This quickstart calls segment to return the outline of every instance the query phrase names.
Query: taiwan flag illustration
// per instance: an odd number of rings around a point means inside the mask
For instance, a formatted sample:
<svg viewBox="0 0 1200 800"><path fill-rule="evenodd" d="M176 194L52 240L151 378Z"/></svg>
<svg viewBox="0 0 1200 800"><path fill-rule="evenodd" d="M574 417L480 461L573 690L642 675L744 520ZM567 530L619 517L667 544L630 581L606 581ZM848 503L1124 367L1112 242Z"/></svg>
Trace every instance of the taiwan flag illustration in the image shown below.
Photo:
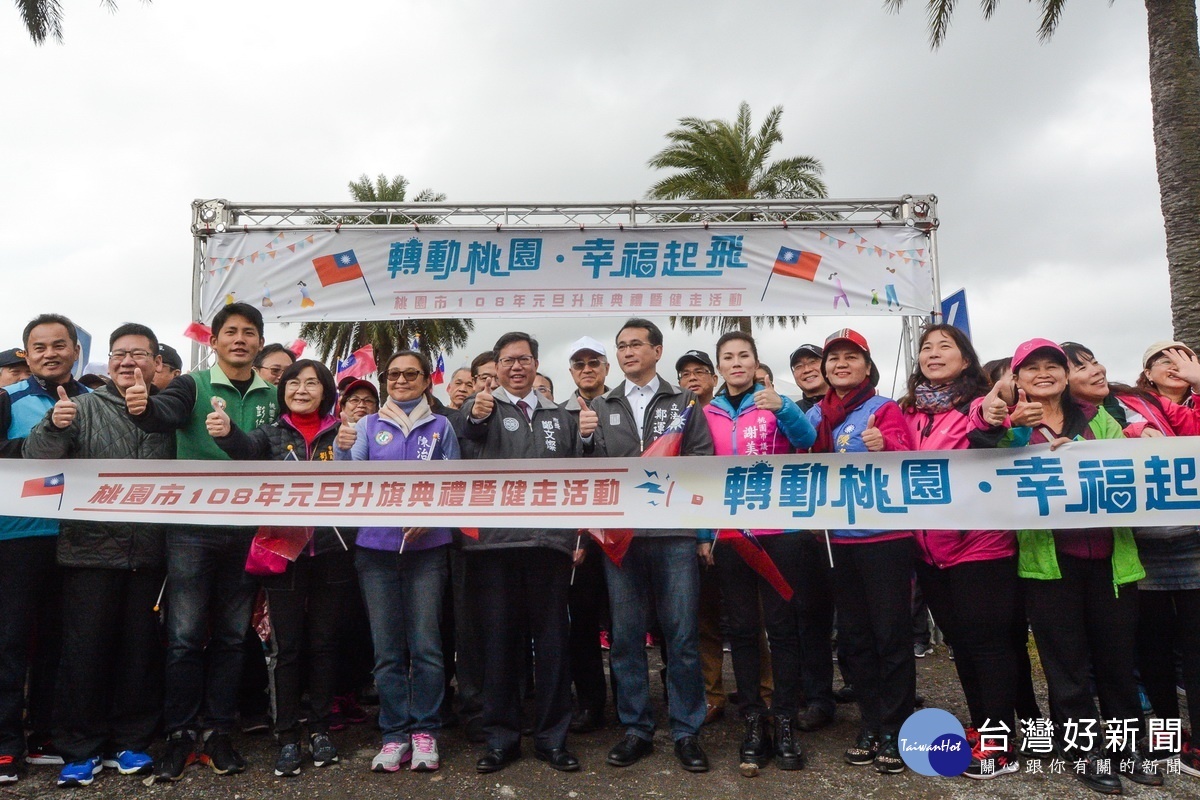
<svg viewBox="0 0 1200 800"><path fill-rule="evenodd" d="M50 476L26 480L23 485L21 497L60 495L64 493L65 477L63 473Z"/></svg>
<svg viewBox="0 0 1200 800"><path fill-rule="evenodd" d="M360 264L353 250L349 250L339 253L317 257L312 260L319 281L323 287L361 279L366 287L372 303L376 303L367 283Z"/></svg>
<svg viewBox="0 0 1200 800"><path fill-rule="evenodd" d="M805 280L811 282L815 281L816 274L822 258L819 254L799 250L785 246L781 247L778 255L774 262L762 295L764 299L772 278L777 275Z"/></svg>

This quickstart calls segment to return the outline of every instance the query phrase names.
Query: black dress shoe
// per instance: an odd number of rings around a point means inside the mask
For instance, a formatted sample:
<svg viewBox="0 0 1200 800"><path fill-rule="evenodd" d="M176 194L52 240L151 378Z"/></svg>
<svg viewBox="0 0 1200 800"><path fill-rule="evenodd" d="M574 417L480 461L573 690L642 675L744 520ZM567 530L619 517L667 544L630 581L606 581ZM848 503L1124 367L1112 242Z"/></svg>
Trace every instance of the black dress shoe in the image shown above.
<svg viewBox="0 0 1200 800"><path fill-rule="evenodd" d="M565 772L576 771L580 769L580 763L577 757L565 748L543 749L535 747L535 754L536 758L547 763L554 769Z"/></svg>
<svg viewBox="0 0 1200 800"><path fill-rule="evenodd" d="M1112 761L1118 763L1118 771L1120 775L1138 784L1149 786L1162 786L1164 782L1163 776L1156 762L1150 761L1136 750L1127 750L1123 752L1111 754Z"/></svg>
<svg viewBox="0 0 1200 800"><path fill-rule="evenodd" d="M809 704L800 715L797 721L797 726L801 731L811 732L819 730L827 726L833 722L834 716L832 712L821 706Z"/></svg>
<svg viewBox="0 0 1200 800"><path fill-rule="evenodd" d="M1122 793L1121 782L1117 775L1108 771L1102 772L1098 767L1097 761L1101 757L1096 754L1088 754L1086 758L1086 766L1084 772L1075 772L1076 776L1085 786L1099 793L1115 795Z"/></svg>
<svg viewBox="0 0 1200 800"><path fill-rule="evenodd" d="M605 717L603 711L598 711L591 709L582 709L574 714L569 727L570 733L580 734L589 733L599 730L605 726Z"/></svg>
<svg viewBox="0 0 1200 800"><path fill-rule="evenodd" d="M489 773L501 770L520 757L520 748L514 748L510 750L498 749L488 749L483 756L477 761L476 768L478 773Z"/></svg>
<svg viewBox="0 0 1200 800"><path fill-rule="evenodd" d="M607 757L607 763L614 766L623 767L629 766L635 763L643 757L652 753L654 748L651 740L643 739L633 734L628 734L613 747Z"/></svg>
<svg viewBox="0 0 1200 800"><path fill-rule="evenodd" d="M690 772L705 772L709 770L709 763L706 755L700 746L698 738L694 736L685 736L675 742L675 753L684 769Z"/></svg>

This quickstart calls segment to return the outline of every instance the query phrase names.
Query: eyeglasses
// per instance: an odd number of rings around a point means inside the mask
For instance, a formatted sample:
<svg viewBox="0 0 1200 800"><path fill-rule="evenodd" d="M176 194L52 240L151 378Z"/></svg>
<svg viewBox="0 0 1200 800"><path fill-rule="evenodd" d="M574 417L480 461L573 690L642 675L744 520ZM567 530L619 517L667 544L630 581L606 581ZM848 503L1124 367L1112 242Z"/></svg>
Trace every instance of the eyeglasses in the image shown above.
<svg viewBox="0 0 1200 800"><path fill-rule="evenodd" d="M388 382L397 382L402 378L407 382L413 382L427 373L416 369L392 369L385 372L385 377Z"/></svg>
<svg viewBox="0 0 1200 800"><path fill-rule="evenodd" d="M682 379L707 377L713 375L713 373L706 369L697 369L695 370L687 370L679 373L679 378Z"/></svg>
<svg viewBox="0 0 1200 800"><path fill-rule="evenodd" d="M306 380L302 382L298 379L293 379L285 382L285 388L290 389L296 389L303 388L308 391L315 391L323 387L319 380L313 379Z"/></svg>
<svg viewBox="0 0 1200 800"><path fill-rule="evenodd" d="M480 373L476 376L476 380L484 381L494 383L498 381L498 376L494 374L486 373Z"/></svg>
<svg viewBox="0 0 1200 800"><path fill-rule="evenodd" d="M109 359L115 361L122 361L127 357L131 357L136 360L148 359L154 355L150 351L139 349L133 350L119 350L108 352Z"/></svg>
<svg viewBox="0 0 1200 800"><path fill-rule="evenodd" d="M256 368L261 372L266 372L274 377L278 377L283 372L285 368L281 366L263 366Z"/></svg>
<svg viewBox="0 0 1200 800"><path fill-rule="evenodd" d="M528 366L532 364L534 360L531 355L522 355L515 357L505 357L498 359L497 364L503 368L510 368L515 365Z"/></svg>
<svg viewBox="0 0 1200 800"><path fill-rule="evenodd" d="M570 363L570 368L574 370L581 371L585 368L595 370L599 370L604 363L601 359L595 359L581 360L572 360Z"/></svg>
<svg viewBox="0 0 1200 800"><path fill-rule="evenodd" d="M348 406L353 405L377 405L377 401L373 397L364 395L365 396L356 396L344 399L342 404Z"/></svg>

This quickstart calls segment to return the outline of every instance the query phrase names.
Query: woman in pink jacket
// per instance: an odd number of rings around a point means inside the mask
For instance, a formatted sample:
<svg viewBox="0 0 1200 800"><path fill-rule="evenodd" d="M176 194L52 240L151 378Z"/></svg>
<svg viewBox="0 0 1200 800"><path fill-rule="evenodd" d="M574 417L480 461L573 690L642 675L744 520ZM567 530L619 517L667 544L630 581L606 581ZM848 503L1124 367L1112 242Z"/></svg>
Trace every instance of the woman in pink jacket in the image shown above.
<svg viewBox="0 0 1200 800"><path fill-rule="evenodd" d="M971 717L966 735L972 747L972 759L965 775L979 780L1017 771L1018 765L1011 749L1017 732L1015 716L1018 664L1013 628L1023 622L1019 604L1015 533L1010 531L916 530L917 554L916 573L930 610L956 655L955 663ZM925 330L919 342L918 365L908 381L908 392L899 402L910 432L914 449L925 451L992 447L1007 418L1007 406L1001 395L1001 384L991 385L970 342L956 327L936 324ZM991 731L1002 723L1010 732L1008 750L984 750L983 745L995 741L978 733L990 720ZM980 587L987 587L987 602L980 601Z"/></svg>

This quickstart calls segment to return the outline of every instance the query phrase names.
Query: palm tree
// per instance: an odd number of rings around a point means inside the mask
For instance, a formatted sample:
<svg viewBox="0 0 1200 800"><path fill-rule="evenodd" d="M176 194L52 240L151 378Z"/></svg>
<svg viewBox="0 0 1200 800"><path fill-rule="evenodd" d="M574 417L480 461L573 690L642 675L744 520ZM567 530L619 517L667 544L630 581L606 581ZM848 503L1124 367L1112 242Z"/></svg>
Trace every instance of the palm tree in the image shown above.
<svg viewBox="0 0 1200 800"><path fill-rule="evenodd" d="M465 346L475 323L471 320L446 319L426 320L395 320L352 322L306 322L300 326L300 336L316 347L322 360L341 359L366 344L372 344L378 359L408 347L413 339L419 340L421 350L428 355L439 352L452 353L456 348ZM382 173L373 181L365 174L347 184L355 202L404 202L410 182L401 174L391 179ZM312 220L317 224L407 224L432 224L437 220L420 216L373 215L369 217L343 220L321 217ZM414 202L443 202L446 195L425 188L415 196Z"/></svg>
<svg viewBox="0 0 1200 800"><path fill-rule="evenodd" d="M1164 217L1173 324L1176 339L1200 346L1200 45L1197 34L1197 10L1195 0L1146 0L1153 129L1161 209ZM955 0L927 0L931 46L936 49L945 39ZM1067 0L1037 0L1043 13L1037 35L1044 41L1056 31ZM999 0L982 0L984 18L990 18ZM906 0L884 0L887 9L898 12Z"/></svg>
<svg viewBox="0 0 1200 800"><path fill-rule="evenodd" d="M735 122L687 117L679 119L679 127L666 134L670 144L650 159L648 165L654 168L680 170L654 184L648 192L651 199L693 199L700 200L780 198L787 199L822 198L827 197L827 188L820 176L823 171L822 162L810 156L797 156L771 162L769 158L772 148L784 139L780 129L782 106L772 108L757 131L753 131L750 105L742 101ZM670 317L671 326L678 325L688 332L705 327L720 333L732 330L751 331L751 317ZM760 326L765 318L771 326L798 325L804 318L797 316L757 318Z"/></svg>
<svg viewBox="0 0 1200 800"><path fill-rule="evenodd" d="M59 0L16 0L16 4L28 33L35 44L44 44L49 37L59 43L63 42L62 9ZM102 6L113 12L117 10L116 0L99 0Z"/></svg>

